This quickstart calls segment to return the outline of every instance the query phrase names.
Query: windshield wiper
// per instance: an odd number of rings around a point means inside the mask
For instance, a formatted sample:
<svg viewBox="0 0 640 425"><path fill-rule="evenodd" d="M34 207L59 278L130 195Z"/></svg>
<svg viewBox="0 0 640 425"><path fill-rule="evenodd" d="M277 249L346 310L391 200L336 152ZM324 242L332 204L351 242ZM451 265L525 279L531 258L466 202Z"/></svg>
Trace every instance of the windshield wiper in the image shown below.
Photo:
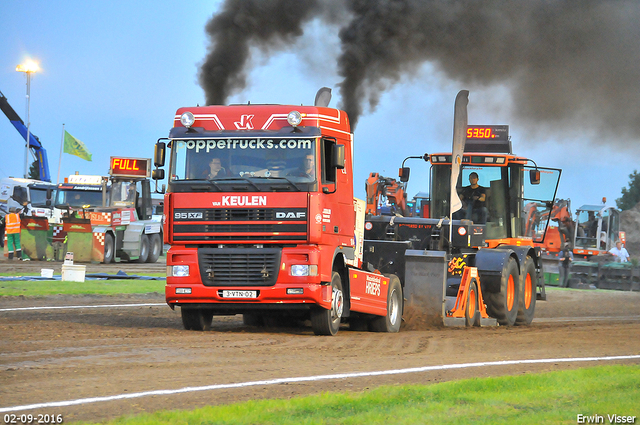
<svg viewBox="0 0 640 425"><path fill-rule="evenodd" d="M293 186L299 191L302 191L302 189L294 182L286 177L283 176L279 177L269 176L271 177L265 177L268 179L280 179L285 180Z"/></svg>
<svg viewBox="0 0 640 425"><path fill-rule="evenodd" d="M247 182L251 185L256 189L256 191L260 192L262 191L260 187L258 186L248 178L247 177L239 176L234 176L230 177L225 177L217 179L216 180L230 181L231 180L243 180Z"/></svg>

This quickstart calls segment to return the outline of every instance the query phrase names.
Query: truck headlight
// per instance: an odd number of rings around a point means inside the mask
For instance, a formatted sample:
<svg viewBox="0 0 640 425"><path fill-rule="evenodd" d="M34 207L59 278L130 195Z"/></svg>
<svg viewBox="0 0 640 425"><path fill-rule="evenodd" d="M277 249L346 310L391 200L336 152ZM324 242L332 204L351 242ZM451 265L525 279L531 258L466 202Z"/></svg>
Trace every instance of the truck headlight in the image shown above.
<svg viewBox="0 0 640 425"><path fill-rule="evenodd" d="M317 265L292 265L291 268L291 275L294 276L317 276Z"/></svg>
<svg viewBox="0 0 640 425"><path fill-rule="evenodd" d="M189 272L189 266L187 265L175 265L173 266L167 266L167 276L170 277L187 277L190 275Z"/></svg>

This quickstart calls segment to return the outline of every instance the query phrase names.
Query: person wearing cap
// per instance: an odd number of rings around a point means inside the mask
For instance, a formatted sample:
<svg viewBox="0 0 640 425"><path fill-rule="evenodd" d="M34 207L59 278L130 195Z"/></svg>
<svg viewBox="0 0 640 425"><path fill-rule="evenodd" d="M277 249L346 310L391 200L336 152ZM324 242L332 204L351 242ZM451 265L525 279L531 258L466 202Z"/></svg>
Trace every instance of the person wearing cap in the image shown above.
<svg viewBox="0 0 640 425"><path fill-rule="evenodd" d="M7 239L8 257L9 260L13 260L14 254L14 250L18 260L22 259L22 253L20 241L20 232L21 224L20 217L17 212L17 208L11 206L9 214L5 215L5 230Z"/></svg>
<svg viewBox="0 0 640 425"><path fill-rule="evenodd" d="M608 252L614 255L615 261L616 262L628 262L629 260L629 254L627 250L622 245L622 244L621 240L617 240L616 243L616 247L613 248Z"/></svg>

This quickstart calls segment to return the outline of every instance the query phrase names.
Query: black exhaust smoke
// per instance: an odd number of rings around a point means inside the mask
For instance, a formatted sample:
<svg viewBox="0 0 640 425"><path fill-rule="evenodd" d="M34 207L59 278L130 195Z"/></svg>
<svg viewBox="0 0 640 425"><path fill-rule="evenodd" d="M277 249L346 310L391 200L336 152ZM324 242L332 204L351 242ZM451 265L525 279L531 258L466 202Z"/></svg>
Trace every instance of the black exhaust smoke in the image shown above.
<svg viewBox="0 0 640 425"><path fill-rule="evenodd" d="M353 128L365 109L374 110L382 94L401 80L417 75L424 63L430 62L449 79L471 89L505 85L512 95L513 115L524 123L554 129L588 127L603 135L640 137L640 110L637 99L640 93L640 4L635 0L586 0L571 2L548 0L508 1L444 0L227 0L221 12L209 21L206 29L213 42L199 76L208 104L223 104L229 95L239 91L245 86L250 47L257 46L268 52L286 48L303 34L304 24L313 19L324 19L329 29L338 24L341 50L337 56L337 70L342 79L339 84L342 109L348 112Z"/></svg>

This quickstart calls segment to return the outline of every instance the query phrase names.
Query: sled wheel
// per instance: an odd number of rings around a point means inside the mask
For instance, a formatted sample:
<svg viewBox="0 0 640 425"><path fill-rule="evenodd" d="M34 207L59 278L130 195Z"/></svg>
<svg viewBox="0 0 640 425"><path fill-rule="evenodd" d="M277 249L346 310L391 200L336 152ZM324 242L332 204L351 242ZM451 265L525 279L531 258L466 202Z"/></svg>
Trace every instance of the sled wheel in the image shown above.
<svg viewBox="0 0 640 425"><path fill-rule="evenodd" d="M403 307L403 299L402 288L398 277L392 274L390 278L387 299L387 316L378 316L371 320L369 324L369 330L375 332L387 332L394 333L399 331L401 323Z"/></svg>
<svg viewBox="0 0 640 425"><path fill-rule="evenodd" d="M315 307L311 312L311 317L312 329L316 335L335 335L338 331L340 325L344 302L344 298L340 274L334 271L332 274L331 288L332 286L332 298L331 307L329 310L319 307Z"/></svg>
<svg viewBox="0 0 640 425"><path fill-rule="evenodd" d="M211 327L213 313L209 311L201 309L189 309L181 308L181 313L183 325L186 330L205 331L209 330Z"/></svg>
<svg viewBox="0 0 640 425"><path fill-rule="evenodd" d="M518 325L530 325L535 315L536 298L537 276L534 261L530 256L527 256L523 266L520 280L521 284L519 304L518 312L515 324Z"/></svg>
<svg viewBox="0 0 640 425"><path fill-rule="evenodd" d="M469 327L474 326L480 326L480 321L481 317L479 307L479 300L477 283L475 279L472 279L470 283L467 295L465 313L465 326Z"/></svg>
<svg viewBox="0 0 640 425"><path fill-rule="evenodd" d="M520 278L516 261L513 257L510 257L503 267L500 283L500 290L496 293L487 293L483 294L486 298L488 302L488 307L489 313L492 317L496 318L499 324L505 326L511 326L515 324L518 310L520 286L519 282Z"/></svg>

